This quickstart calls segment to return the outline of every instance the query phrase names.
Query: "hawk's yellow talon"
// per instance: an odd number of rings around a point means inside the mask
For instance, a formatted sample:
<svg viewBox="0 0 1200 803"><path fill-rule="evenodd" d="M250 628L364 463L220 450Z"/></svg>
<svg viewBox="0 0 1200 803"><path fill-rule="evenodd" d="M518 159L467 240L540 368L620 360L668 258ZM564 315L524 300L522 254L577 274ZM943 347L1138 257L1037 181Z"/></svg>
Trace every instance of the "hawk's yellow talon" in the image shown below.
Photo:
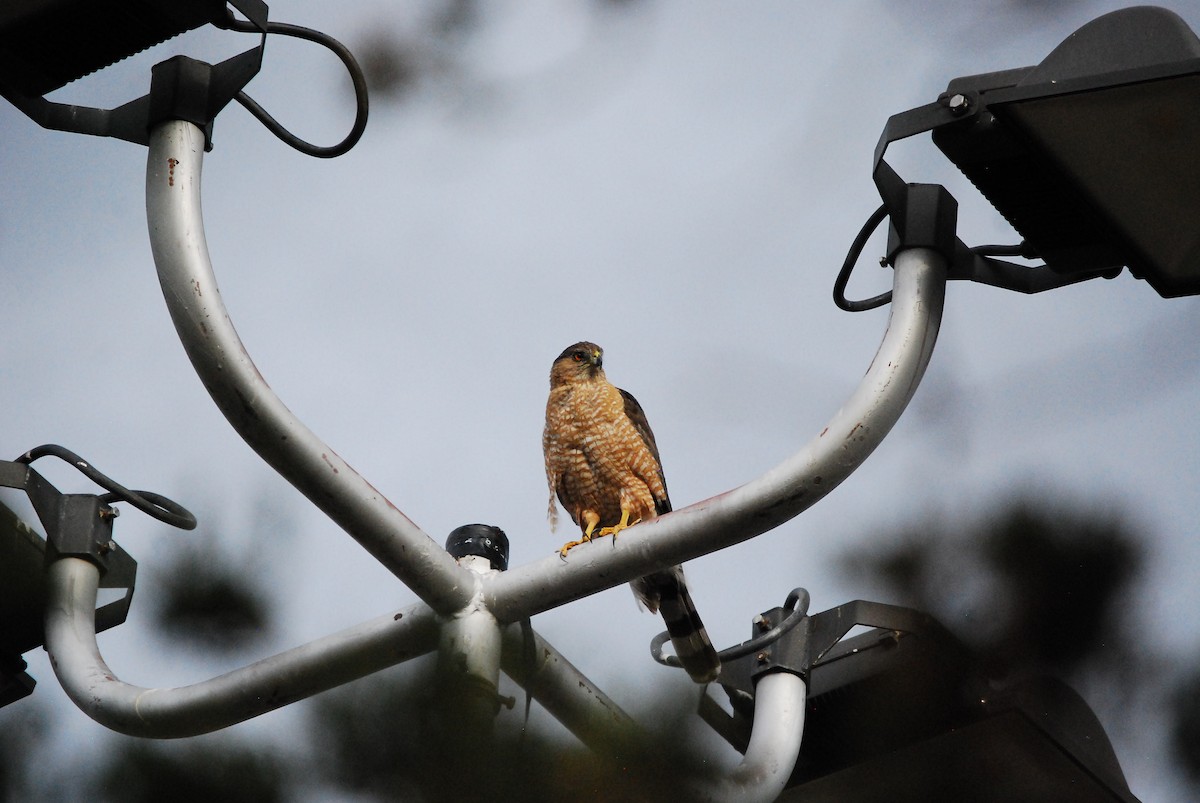
<svg viewBox="0 0 1200 803"><path fill-rule="evenodd" d="M599 522L599 515L592 511L586 511L583 515L586 525L584 531L580 540L567 542L559 551L560 557L565 560L568 551L573 548L583 543L589 542L593 537L593 532L596 526Z"/></svg>
<svg viewBox="0 0 1200 803"><path fill-rule="evenodd" d="M597 534L598 536L611 535L615 538L619 532L642 521L640 517L631 522L629 520L630 515L628 510L622 510L622 517L618 524L608 527L602 528Z"/></svg>
<svg viewBox="0 0 1200 803"><path fill-rule="evenodd" d="M584 535L580 540L567 542L567 543L563 545L559 551L560 557L565 560L568 551L577 546L590 541L592 536Z"/></svg>
<svg viewBox="0 0 1200 803"><path fill-rule="evenodd" d="M611 527L602 528L596 535L599 536L611 535L615 537L618 533L640 522L643 519L639 518L625 525L615 525Z"/></svg>

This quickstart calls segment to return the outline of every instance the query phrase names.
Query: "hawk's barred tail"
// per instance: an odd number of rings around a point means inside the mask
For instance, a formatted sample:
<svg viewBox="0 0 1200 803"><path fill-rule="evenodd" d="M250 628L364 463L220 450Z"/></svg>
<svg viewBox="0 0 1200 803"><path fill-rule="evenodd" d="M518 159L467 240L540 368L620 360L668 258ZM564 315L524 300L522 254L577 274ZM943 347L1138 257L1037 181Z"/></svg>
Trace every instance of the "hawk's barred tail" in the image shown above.
<svg viewBox="0 0 1200 803"><path fill-rule="evenodd" d="M682 566L670 570L646 576L632 583L636 597L651 610L659 612L663 618L677 656L692 680L698 683L707 683L715 680L720 671L720 662L716 651L708 636L684 581Z"/></svg>

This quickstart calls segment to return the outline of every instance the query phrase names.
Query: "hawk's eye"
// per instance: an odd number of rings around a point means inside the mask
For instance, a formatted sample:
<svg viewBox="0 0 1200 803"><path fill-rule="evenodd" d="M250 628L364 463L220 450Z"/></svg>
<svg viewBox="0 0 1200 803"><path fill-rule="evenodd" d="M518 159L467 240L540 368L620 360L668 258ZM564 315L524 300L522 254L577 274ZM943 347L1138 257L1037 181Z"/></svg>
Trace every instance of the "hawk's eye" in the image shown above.
<svg viewBox="0 0 1200 803"><path fill-rule="evenodd" d="M584 352L580 351L576 351L572 353L572 357L575 362L583 362L585 358Z"/></svg>

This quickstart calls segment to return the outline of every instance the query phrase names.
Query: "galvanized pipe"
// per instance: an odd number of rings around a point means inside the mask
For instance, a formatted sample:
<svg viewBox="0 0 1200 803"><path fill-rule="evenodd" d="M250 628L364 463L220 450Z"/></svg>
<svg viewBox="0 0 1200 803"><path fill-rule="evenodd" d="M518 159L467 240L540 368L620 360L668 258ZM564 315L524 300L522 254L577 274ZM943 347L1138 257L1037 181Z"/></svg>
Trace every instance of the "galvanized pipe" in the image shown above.
<svg viewBox="0 0 1200 803"><path fill-rule="evenodd" d="M520 623L512 623L503 632L502 670L522 687L549 713L593 751L607 756L622 755L622 751L631 746L642 746L648 742L647 734L631 717L547 641L530 629L533 645L525 644L525 633Z"/></svg>
<svg viewBox="0 0 1200 803"><path fill-rule="evenodd" d="M902 251L896 258L891 317L878 353L853 395L820 433L789 459L743 486L630 528L614 541L608 538L575 547L564 561L556 555L483 579L483 591L489 607L501 622L514 621L630 580L665 566L680 563L749 539L774 528L801 513L835 488L872 453L895 423L915 393L932 353L941 320L946 278L945 260L934 250L919 248Z"/></svg>
<svg viewBox="0 0 1200 803"><path fill-rule="evenodd" d="M441 547L402 514L292 415L264 381L246 352L221 301L205 244L199 194L204 135L190 123L168 122L152 131L147 176L147 205L153 251L167 303L183 344L207 389L228 419L253 448L437 611L448 614L461 609L471 598L473 583ZM945 281L944 260L931 249L910 249L897 255L891 319L880 350L855 394L822 432L794 456L746 485L642 524L612 543L578 546L565 563L553 557L484 579L484 603L504 624L635 578L659 567L685 561L757 536L798 515L842 482L879 444L910 400L931 355L940 321Z"/></svg>
<svg viewBox="0 0 1200 803"><path fill-rule="evenodd" d="M183 121L170 121L157 126L150 134L146 189L150 241L163 293L178 335L202 383L236 431L270 465L330 517L435 610L446 614L463 608L474 590L471 574L457 566L445 550L405 516L291 413L259 373L238 335L221 298L207 249L201 209L201 175L205 138L199 127Z"/></svg>
<svg viewBox="0 0 1200 803"><path fill-rule="evenodd" d="M177 688L144 688L121 682L100 655L95 637L94 614L99 576L98 567L84 559L62 558L49 566L45 642L58 680L77 706L100 724L127 735L152 738L181 738L213 732L433 650L438 640L439 618L426 606L418 604L201 683ZM536 663L531 674L522 661L523 644L517 624L507 628L504 638L505 671L531 689L535 698L589 746L611 756L638 745L646 746L644 731L546 642L536 637ZM706 800L774 800L795 764L803 725L804 685L798 676L780 672L761 679L756 690L756 708L751 740L743 762L726 776L698 784L693 796ZM494 652L476 646L464 651L474 665Z"/></svg>
<svg viewBox="0 0 1200 803"><path fill-rule="evenodd" d="M96 640L94 617L99 572L95 564L76 558L64 558L53 563L48 570L48 603L45 622L46 648L59 681L72 700L98 723L124 734L152 738L181 738L217 730L440 648L450 670L476 676L495 690L498 665L587 746L611 755L616 747L642 741L646 734L623 710L543 638L534 633L530 666L520 624L506 627L501 641L493 641L494 619L476 606L446 621L421 603L204 682L180 688L141 688L118 680L101 655Z"/></svg>
<svg viewBox="0 0 1200 803"><path fill-rule="evenodd" d="M442 626L439 644L439 676L441 715L447 719L446 729L454 738L470 744L486 743L492 732L495 717L498 711L498 686L502 647L501 627L476 594L465 608L447 617ZM470 555L458 559L459 563L475 573L484 575L496 572L486 557Z"/></svg>
<svg viewBox="0 0 1200 803"><path fill-rule="evenodd" d="M147 172L147 210L152 248L167 305L186 352L214 401L249 445L438 612L452 616L449 639L455 639L456 622L487 622L478 632L499 633L497 627L671 565L750 539L798 515L842 482L879 444L910 401L930 359L940 322L945 282L945 261L927 248L904 251L896 259L891 319L877 355L860 386L826 428L795 455L746 485L635 527L614 542L578 546L564 563L554 556L510 571L479 576L456 565L451 557L297 420L262 379L241 342L219 295L205 240L199 200L204 134L190 123L169 122L152 131ZM51 597L46 624L46 642L61 682L78 705L107 727L134 735L168 737L207 733L430 650L436 640L437 616L420 605L399 620L385 617L203 683L177 689L141 689L116 680L97 652L93 622L97 569L84 561L64 558L50 568ZM794 766L802 729L805 688L800 677L778 672L760 680L753 735L745 760L731 775L703 792L707 799L774 799ZM570 690L557 681L554 694L542 693L588 733L613 734L583 687ZM480 639L497 649L469 648L457 656L494 667L499 660L497 639ZM554 675L556 681L583 677L563 660Z"/></svg>
<svg viewBox="0 0 1200 803"><path fill-rule="evenodd" d="M803 734L807 692L806 683L799 675L784 671L766 674L757 682L755 690L755 710L750 740L742 762L727 775L712 781L699 782L686 798L699 801L737 801L741 803L768 803L779 797L792 773L797 761Z"/></svg>
<svg viewBox="0 0 1200 803"><path fill-rule="evenodd" d="M429 652L437 646L439 619L427 606L420 603L200 683L176 688L144 688L124 683L111 671L100 654L96 643L94 618L99 572L94 564L78 558L62 558L48 567L48 601L45 622L45 645L59 681L75 704L103 726L128 735L155 738L175 738L193 736L224 728Z"/></svg>

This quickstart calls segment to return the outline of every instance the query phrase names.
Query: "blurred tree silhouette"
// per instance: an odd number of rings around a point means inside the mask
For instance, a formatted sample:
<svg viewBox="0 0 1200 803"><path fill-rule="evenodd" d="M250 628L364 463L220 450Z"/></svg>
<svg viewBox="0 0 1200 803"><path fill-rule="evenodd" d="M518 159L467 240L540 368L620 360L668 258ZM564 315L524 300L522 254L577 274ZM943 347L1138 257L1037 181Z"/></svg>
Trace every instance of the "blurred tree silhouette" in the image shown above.
<svg viewBox="0 0 1200 803"><path fill-rule="evenodd" d="M887 598L933 614L980 654L989 666L1016 674L1046 673L1076 682L1096 671L1123 671L1142 646L1133 644L1135 608L1129 602L1144 563L1142 540L1115 512L1020 499L999 505L976 522L942 522L930 520L842 557L843 566L856 580L880 587Z"/></svg>
<svg viewBox="0 0 1200 803"><path fill-rule="evenodd" d="M179 746L139 740L126 740L99 771L98 792L89 794L87 798L120 803L158 803L169 800L181 803L270 803L287 799L284 782L285 768L280 759L269 750L245 744L242 740L221 738L203 743L195 742Z"/></svg>
<svg viewBox="0 0 1200 803"><path fill-rule="evenodd" d="M155 598L157 625L164 633L193 649L221 653L235 652L262 642L271 632L273 607L263 594L260 579L251 564L236 560L224 552L187 547L178 551L166 573L158 583L159 591Z"/></svg>
<svg viewBox="0 0 1200 803"><path fill-rule="evenodd" d="M593 752L571 736L552 736L535 726L524 730L522 705L500 709L493 739L487 743L470 742L453 722L440 715L446 708L444 700L439 700L435 660L423 660L406 670L385 672L320 696L311 707L314 769L332 787L380 801L426 800L431 801L491 800L520 801L653 801L675 799L682 775L699 771L697 751L691 750L684 720L691 717L694 700L671 695L635 717L640 722L653 723L654 731L643 741L633 734L629 742Z"/></svg>
<svg viewBox="0 0 1200 803"><path fill-rule="evenodd" d="M981 542L985 565L995 571L1001 583L996 601L1007 608L1004 625L989 646L1009 665L1028 664L1062 676L1071 676L1090 663L1126 662L1135 650L1130 640L1135 630L1129 596L1142 569L1142 550L1137 539L1119 519L1077 511L1043 509L1020 502L985 532Z"/></svg>
<svg viewBox="0 0 1200 803"><path fill-rule="evenodd" d="M36 697L28 697L6 707L3 725L0 729L0 803L6 803L37 799L50 799L53 782L47 783L48 779L38 776L29 760L30 756L42 753L46 748L48 725L47 711ZM52 795L56 799L62 795Z"/></svg>
<svg viewBox="0 0 1200 803"><path fill-rule="evenodd" d="M440 0L417 13L382 19L356 43L353 49L363 69L373 101L402 102L423 85L457 74L460 70L461 50L479 22L479 10L477 0Z"/></svg>
<svg viewBox="0 0 1200 803"><path fill-rule="evenodd" d="M295 532L295 520L282 501L268 494L259 497L253 508L246 511L245 520L229 527L224 521L225 503L216 500L196 505L205 512L196 531L174 544L166 568L156 568L142 591L146 599L140 603L152 609L159 632L186 649L226 658L264 648L274 634L277 605L271 594L278 586L277 579L270 571L273 551L283 548L283 542L266 534Z"/></svg>
<svg viewBox="0 0 1200 803"><path fill-rule="evenodd" d="M1173 746L1174 762L1200 787L1200 671L1166 658L1147 638L1133 597L1143 577L1150 534L1136 531L1118 511L1107 503L1048 501L1027 496L999 502L973 521L928 519L843 555L843 570L885 600L930 612L976 652L983 670L997 680L1014 682L1027 677L1048 675L1062 679L1079 691L1102 719L1110 737L1150 752L1165 742ZM1166 771L1172 757L1163 757L1161 769Z"/></svg>
<svg viewBox="0 0 1200 803"><path fill-rule="evenodd" d="M1174 717L1170 733L1172 753L1193 784L1200 788L1200 668L1193 667L1190 674L1178 682L1170 701Z"/></svg>
<svg viewBox="0 0 1200 803"><path fill-rule="evenodd" d="M478 64L472 64L471 50L481 34L499 27L496 22L520 6L497 10L476 0L435 0L427 3L400 8L396 13L381 14L376 24L354 41L352 49L362 67L374 102L380 106L404 104L423 90L431 96L454 99L465 93L477 107L481 96L494 100L495 96L517 88L505 85L505 80L486 76ZM579 47L578 55L604 38L604 27L619 19L629 19L646 0L577 0L593 30ZM555 74L581 69L569 56L564 56L546 71ZM538 84L537 76L524 75L520 81L527 86ZM561 103L555 114L563 114Z"/></svg>

